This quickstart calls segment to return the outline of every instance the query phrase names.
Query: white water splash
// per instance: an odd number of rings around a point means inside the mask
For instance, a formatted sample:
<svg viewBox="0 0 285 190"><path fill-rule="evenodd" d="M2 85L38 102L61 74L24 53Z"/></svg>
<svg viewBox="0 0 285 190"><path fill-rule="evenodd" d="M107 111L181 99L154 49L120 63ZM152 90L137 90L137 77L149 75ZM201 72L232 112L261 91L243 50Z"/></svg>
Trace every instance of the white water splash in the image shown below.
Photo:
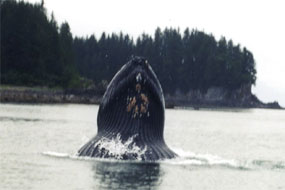
<svg viewBox="0 0 285 190"><path fill-rule="evenodd" d="M208 154L198 154L191 152L187 152L181 149L172 149L180 156L172 161L171 160L171 164L193 165L208 166L226 166L234 168L238 168L241 167L241 164L237 161L233 159L228 159L222 158L216 155Z"/></svg>
<svg viewBox="0 0 285 190"><path fill-rule="evenodd" d="M255 170L259 169L274 170L285 170L285 162L281 160L282 161L260 160L238 160L228 159L222 158L218 156L209 154L198 154L191 152L187 152L180 149L172 149L180 156L174 159L169 159L157 161L158 163L182 166L186 166L207 167L223 167L232 169L245 170ZM58 152L48 151L41 153L43 155L58 158L65 159L69 159L91 161L110 162L133 163L143 163L145 162L140 162L143 155L146 150L146 147L143 151L136 148L131 150L131 149L127 150L120 145L121 151L122 152L116 151L118 157L122 156L122 153L130 152L133 153L135 152L140 155L137 160L119 160L115 158L107 158L109 159L104 158L84 157L79 156L76 154L60 153ZM112 140L112 143L116 141L122 144L131 144L133 138L128 140L128 143L122 143L119 136ZM107 142L108 145L111 142ZM113 144L111 147L114 148ZM106 142L103 143L106 144Z"/></svg>
<svg viewBox="0 0 285 190"><path fill-rule="evenodd" d="M46 151L41 153L42 155L56 158L66 159L79 160L92 161L96 160L99 161L103 161L108 159L104 159L89 157L81 157L77 155L79 154L75 153L76 154L63 153L51 151Z"/></svg>
<svg viewBox="0 0 285 190"><path fill-rule="evenodd" d="M62 153L50 151L45 151L47 152L43 152L42 154L48 156L62 158L71 158L70 154L66 153Z"/></svg>
<svg viewBox="0 0 285 190"><path fill-rule="evenodd" d="M103 138L100 140L95 144L94 143L94 147L98 147L101 151L104 150L102 154L106 154L102 156L105 157L109 157L110 155L116 159L123 159L123 156L126 155L136 155L134 156L138 159L136 160L143 160L143 157L147 149L147 146L146 146L142 149L135 144L134 139L137 135L135 135L129 138L128 139L126 142L122 142L121 135L119 134L118 133L116 137L111 139Z"/></svg>

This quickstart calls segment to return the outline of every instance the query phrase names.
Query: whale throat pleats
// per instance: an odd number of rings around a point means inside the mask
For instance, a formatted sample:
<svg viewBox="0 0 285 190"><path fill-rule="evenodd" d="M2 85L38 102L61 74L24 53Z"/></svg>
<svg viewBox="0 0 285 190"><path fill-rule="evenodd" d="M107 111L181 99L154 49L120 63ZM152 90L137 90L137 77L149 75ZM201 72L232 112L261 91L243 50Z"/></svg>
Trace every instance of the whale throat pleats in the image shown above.
<svg viewBox="0 0 285 190"><path fill-rule="evenodd" d="M110 83L102 99L99 109L97 119L98 130L97 135L93 138L79 150L78 155L83 156L111 158L137 160L154 160L174 158L176 154L168 148L163 138L164 126L164 117L165 107L163 94L161 86L156 76L151 67L146 60L140 57L134 57L119 70Z"/></svg>

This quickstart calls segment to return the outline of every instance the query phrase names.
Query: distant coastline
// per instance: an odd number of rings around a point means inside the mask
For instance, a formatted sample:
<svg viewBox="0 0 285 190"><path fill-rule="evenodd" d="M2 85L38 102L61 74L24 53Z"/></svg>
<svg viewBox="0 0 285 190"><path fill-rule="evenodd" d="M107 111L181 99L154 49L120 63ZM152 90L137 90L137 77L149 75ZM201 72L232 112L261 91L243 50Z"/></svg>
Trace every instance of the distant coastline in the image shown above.
<svg viewBox="0 0 285 190"><path fill-rule="evenodd" d="M77 91L73 90L53 89L42 87L22 87L6 86L4 87L0 87L0 101L4 103L44 103L48 104L59 103L69 103L92 104L99 104L101 100L101 95L98 95L92 92L93 91L81 90Z"/></svg>
<svg viewBox="0 0 285 190"><path fill-rule="evenodd" d="M202 93L199 91L191 91L186 95L182 95L177 92L175 96L166 94L165 96L166 108L183 107L191 107L195 109L206 108L218 108L222 107L229 108L260 108L279 109L283 109L277 102L265 103L261 102L256 96L250 93L252 92L245 88L233 91L230 92L224 89L220 88L210 88L206 93ZM101 99L103 95L97 93L92 90L74 90L52 89L41 87L36 88L26 87L4 86L0 86L0 103L27 103L54 104L58 103L95 104L100 104Z"/></svg>
<svg viewBox="0 0 285 190"><path fill-rule="evenodd" d="M53 14L49 16L43 4L33 4L22 1L4 1L1 5L1 27L6 29L1 32L1 73L0 78L1 84L0 91L0 101L16 103L74 103L99 104L102 96L112 78L122 65L134 55L144 56L151 65L159 80L164 92L167 107L192 107L196 109L203 107L268 108L281 108L278 102L266 103L261 102L256 96L252 94L251 87L256 81L256 63L252 52L246 48L224 37L217 39L212 35L195 29L186 28L183 33L178 29L172 28L156 29L153 36L144 33L136 39L131 38L129 34L108 34L104 32L98 39L93 35L85 37L75 37L72 33L68 23L64 22L59 27ZM19 18L22 22L16 22Z"/></svg>

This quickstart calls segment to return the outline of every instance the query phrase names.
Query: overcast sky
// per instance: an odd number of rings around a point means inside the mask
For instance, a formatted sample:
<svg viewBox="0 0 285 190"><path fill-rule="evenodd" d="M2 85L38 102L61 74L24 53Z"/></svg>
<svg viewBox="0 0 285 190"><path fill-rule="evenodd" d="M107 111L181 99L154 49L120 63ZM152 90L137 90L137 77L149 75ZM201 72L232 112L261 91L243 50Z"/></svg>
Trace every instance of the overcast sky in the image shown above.
<svg viewBox="0 0 285 190"><path fill-rule="evenodd" d="M98 38L104 30L106 33L119 32L127 33L135 38L144 32L152 35L158 26L163 29L166 27L179 27L182 33L186 27L202 30L207 33L212 33L218 39L222 36L232 40L236 44L247 47L253 54L255 58L257 66L257 83L253 91L261 100L266 102L277 100L283 106L285 106L285 44L285 27L284 20L285 16L284 5L284 1L280 0L192 0L92 0L45 0L45 6L49 14L54 13L55 17L59 24L65 21L69 23L73 35L80 36L89 36L94 33ZM25 0L31 2L41 2L41 0Z"/></svg>

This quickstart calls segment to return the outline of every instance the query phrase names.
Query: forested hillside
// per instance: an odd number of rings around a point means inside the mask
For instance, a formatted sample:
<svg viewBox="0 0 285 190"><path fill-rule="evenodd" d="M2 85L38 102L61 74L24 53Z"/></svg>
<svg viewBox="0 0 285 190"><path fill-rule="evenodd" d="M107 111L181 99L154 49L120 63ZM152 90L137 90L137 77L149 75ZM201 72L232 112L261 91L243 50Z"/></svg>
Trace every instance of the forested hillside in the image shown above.
<svg viewBox="0 0 285 190"><path fill-rule="evenodd" d="M49 20L43 6L39 4L31 4L21 1L19 2L8 0L1 3L1 83L4 84L31 86L48 86L52 87L56 86L69 87L75 86L79 76L77 71L75 69L74 61L73 40L68 23L63 23L59 28L53 16L53 14Z"/></svg>
<svg viewBox="0 0 285 190"><path fill-rule="evenodd" d="M185 93L191 89L198 89L204 91L213 86L223 87L229 89L236 89L246 84L254 84L256 79L255 63L252 53L245 48L241 49L239 45L234 45L232 41L228 41L223 37L217 42L213 36L199 31L186 29L181 35L178 29L166 29L162 32L160 28L156 28L154 37L144 34L134 42L128 35L117 34L108 35L104 34L97 40L93 35L86 39L80 38L75 38L74 42L76 65L81 75L91 79L98 83L104 80L109 81L118 69L129 59L132 54L143 56L147 58L157 74L165 92L171 94L178 90Z"/></svg>
<svg viewBox="0 0 285 190"><path fill-rule="evenodd" d="M143 34L135 40L128 35L122 33L109 35L104 33L97 38L93 35L84 38L72 36L68 23L58 25L53 15L48 16L43 5L5 0L1 5L1 83L11 85L34 86L43 86L80 89L105 87L120 67L134 55L145 56L157 74L165 94L186 93L190 90L198 90L205 92L211 87L220 87L230 90L235 90L244 85L255 84L256 74L254 57L250 51L237 45L223 37L218 40L213 36L201 31L187 29L183 31L171 28L162 29L157 28L153 35Z"/></svg>

